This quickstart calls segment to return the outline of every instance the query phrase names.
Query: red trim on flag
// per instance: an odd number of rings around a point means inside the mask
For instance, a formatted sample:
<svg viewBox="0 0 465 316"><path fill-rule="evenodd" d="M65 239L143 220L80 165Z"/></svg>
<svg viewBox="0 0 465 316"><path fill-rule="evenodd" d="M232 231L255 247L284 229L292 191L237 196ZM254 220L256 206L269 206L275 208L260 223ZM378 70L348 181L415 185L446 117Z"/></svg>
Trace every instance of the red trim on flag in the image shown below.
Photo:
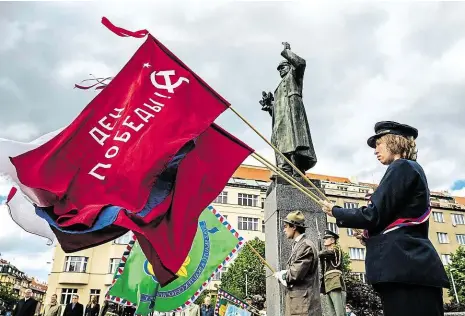
<svg viewBox="0 0 465 316"><path fill-rule="evenodd" d="M11 200L17 192L17 188L13 187L12 187L8 195L6 203L10 202Z"/></svg>
<svg viewBox="0 0 465 316"><path fill-rule="evenodd" d="M121 37L127 37L142 38L148 35L150 33L146 30L130 31L120 27L118 27L111 23L106 17L102 17L101 23L111 31L115 34Z"/></svg>

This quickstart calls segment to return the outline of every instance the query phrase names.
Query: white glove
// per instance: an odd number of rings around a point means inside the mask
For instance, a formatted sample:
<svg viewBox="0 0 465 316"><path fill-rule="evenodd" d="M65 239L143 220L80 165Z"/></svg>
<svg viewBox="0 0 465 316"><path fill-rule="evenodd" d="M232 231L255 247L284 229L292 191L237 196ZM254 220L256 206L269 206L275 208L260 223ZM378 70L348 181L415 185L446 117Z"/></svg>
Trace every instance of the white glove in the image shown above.
<svg viewBox="0 0 465 316"><path fill-rule="evenodd" d="M282 270L273 274L274 277L282 284L287 287L287 283L285 278L287 273L287 270Z"/></svg>

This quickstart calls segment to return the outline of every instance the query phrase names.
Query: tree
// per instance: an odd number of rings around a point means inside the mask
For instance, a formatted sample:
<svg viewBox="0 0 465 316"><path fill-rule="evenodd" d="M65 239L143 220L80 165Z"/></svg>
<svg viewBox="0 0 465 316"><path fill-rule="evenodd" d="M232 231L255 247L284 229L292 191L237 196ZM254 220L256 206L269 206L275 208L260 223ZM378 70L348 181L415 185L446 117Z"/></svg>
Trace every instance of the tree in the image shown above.
<svg viewBox="0 0 465 316"><path fill-rule="evenodd" d="M18 301L19 297L18 296L14 291L11 283L0 283L0 301L3 301L7 307L12 308L14 304Z"/></svg>
<svg viewBox="0 0 465 316"><path fill-rule="evenodd" d="M457 304L454 288L452 285L452 281L451 274L453 277L453 279L459 300L461 302L465 302L465 247L460 246L455 253L451 255L451 262L446 268L447 275L448 275L451 286L449 290L449 296L452 297L452 302Z"/></svg>
<svg viewBox="0 0 465 316"><path fill-rule="evenodd" d="M246 274L247 276L247 295L253 298L258 295L266 299L266 278L264 265L250 247L246 244L242 249L233 263L232 263L227 272L222 275L221 280L221 288L240 299L246 299ZM255 248L262 257L265 258L265 243L256 237L255 239L247 242L254 248Z"/></svg>

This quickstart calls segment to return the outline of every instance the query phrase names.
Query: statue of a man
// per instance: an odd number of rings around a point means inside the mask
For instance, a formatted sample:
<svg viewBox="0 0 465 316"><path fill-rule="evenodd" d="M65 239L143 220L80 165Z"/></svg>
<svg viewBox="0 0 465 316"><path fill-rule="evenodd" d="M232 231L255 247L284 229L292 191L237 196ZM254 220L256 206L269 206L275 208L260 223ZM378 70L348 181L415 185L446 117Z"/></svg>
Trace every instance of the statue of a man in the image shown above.
<svg viewBox="0 0 465 316"><path fill-rule="evenodd" d="M286 59L280 63L277 68L282 79L280 83L273 94L264 92L262 93L263 97L260 103L263 111L267 111L272 117L272 130L271 143L282 153L303 173L315 166L317 160L312 141L308 122L304 105L302 100L302 96L304 73L306 66L306 61L291 51L290 44L284 41L284 49L280 54ZM278 154L276 154L277 166L288 174L297 177L301 176Z"/></svg>

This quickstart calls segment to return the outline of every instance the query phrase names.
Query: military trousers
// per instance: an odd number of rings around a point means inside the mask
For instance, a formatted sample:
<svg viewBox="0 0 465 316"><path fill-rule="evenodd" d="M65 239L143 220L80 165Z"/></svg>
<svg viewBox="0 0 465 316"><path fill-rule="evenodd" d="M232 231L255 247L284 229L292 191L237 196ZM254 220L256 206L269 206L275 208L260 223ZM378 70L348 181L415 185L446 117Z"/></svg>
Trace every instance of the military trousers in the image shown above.
<svg viewBox="0 0 465 316"><path fill-rule="evenodd" d="M374 285L375 290L379 293L383 307L383 316L444 316L443 297L442 288L426 286L397 283L380 283Z"/></svg>
<svg viewBox="0 0 465 316"><path fill-rule="evenodd" d="M341 290L342 289L335 289L326 294L325 295L328 311L328 315L331 316L345 316L346 314L345 310L346 300L346 292Z"/></svg>

